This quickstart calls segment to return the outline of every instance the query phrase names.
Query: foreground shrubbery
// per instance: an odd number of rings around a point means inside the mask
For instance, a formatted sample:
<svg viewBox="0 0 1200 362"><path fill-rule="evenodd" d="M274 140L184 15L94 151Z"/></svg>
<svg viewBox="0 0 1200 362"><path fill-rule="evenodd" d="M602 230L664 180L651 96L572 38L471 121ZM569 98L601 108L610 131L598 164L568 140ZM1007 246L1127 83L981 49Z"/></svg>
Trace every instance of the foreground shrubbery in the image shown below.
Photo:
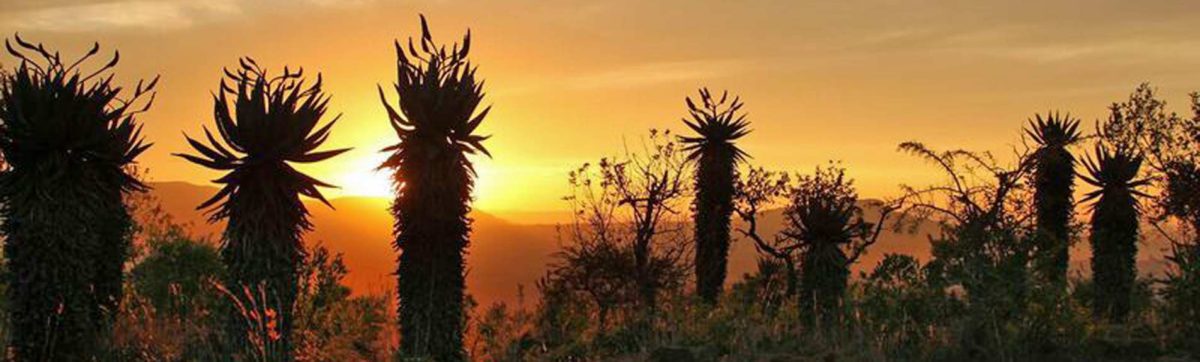
<svg viewBox="0 0 1200 362"><path fill-rule="evenodd" d="M650 331L642 330L643 324L632 320L610 324L603 331L591 322L597 310L588 302L563 295L559 290L542 286L542 302L525 308L498 304L481 311L474 325L478 340L472 344L472 355L481 360L625 360L693 358L697 360L839 360L862 361L893 360L1119 360L1193 357L1186 335L1177 333L1193 321L1178 320L1171 304L1151 292L1148 279L1142 281L1135 297L1129 321L1116 325L1091 316L1091 283L1072 279L1066 295L1032 294L1025 303L1008 305L1009 310L991 310L1009 317L997 320L972 309L970 304L992 302L968 300L960 290L945 287L939 271L906 255L888 255L872 271L856 276L840 309L841 323L834 325L808 325L795 300L772 305L779 297L782 275L767 269L742 277L714 308L682 293L663 296Z"/></svg>
<svg viewBox="0 0 1200 362"><path fill-rule="evenodd" d="M247 360L270 360L272 340L256 340L249 351L238 350L225 344L224 314L237 299L243 305L237 310L245 322L247 335L278 336L277 311L267 305L251 306L264 298L256 298L252 287L237 291L225 289L220 281L226 272L214 242L188 234L184 227L174 224L149 198L139 197L134 202L140 209L141 232L138 237L137 260L131 267L127 295L117 320L116 333L105 359L138 361L225 360L236 354ZM292 337L296 360L319 361L385 360L394 352L393 315L388 295L353 295L343 281L348 272L340 254L332 254L320 244L311 247L299 269L299 293L294 309L295 323Z"/></svg>

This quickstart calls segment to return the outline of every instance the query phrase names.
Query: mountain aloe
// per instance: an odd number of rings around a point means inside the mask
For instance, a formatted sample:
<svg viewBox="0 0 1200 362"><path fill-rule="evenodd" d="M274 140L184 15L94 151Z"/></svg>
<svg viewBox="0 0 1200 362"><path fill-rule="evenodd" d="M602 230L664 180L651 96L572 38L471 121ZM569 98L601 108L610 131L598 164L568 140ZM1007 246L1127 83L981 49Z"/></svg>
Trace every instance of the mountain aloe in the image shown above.
<svg viewBox="0 0 1200 362"><path fill-rule="evenodd" d="M1093 305L1095 314L1115 322L1122 322L1130 312L1130 305L1136 279L1136 261L1139 221L1138 198L1148 196L1137 189L1150 183L1148 179L1137 179L1144 159L1125 147L1112 150L1097 144L1095 151L1095 161L1087 160L1083 163L1088 174L1080 176L1084 181L1098 189L1087 194L1082 201L1096 201L1092 204L1091 245L1093 249L1092 268L1096 299Z"/></svg>
<svg viewBox="0 0 1200 362"><path fill-rule="evenodd" d="M185 137L198 154L175 154L194 163L227 173L213 182L223 185L217 193L197 208L210 210L210 221L227 220L220 252L228 271L224 287L235 297L260 295L254 302L263 310L255 311L267 316L275 315L274 327L249 333L243 316L232 316L226 333L235 348L257 347L273 359L290 359L290 333L292 325L292 310L297 293L298 268L305 255L301 234L311 228L306 207L300 199L301 195L317 199L329 205L317 187L333 187L293 168L292 163L314 163L333 157L348 150L315 151L329 136L336 119L317 128L326 111L329 97L323 93L321 76L311 85L305 85L302 70L292 71L286 68L281 76L271 76L250 58L243 58L237 71L227 71L214 98L214 122L220 138L216 138L205 126L204 133L207 144L190 137Z"/></svg>
<svg viewBox="0 0 1200 362"><path fill-rule="evenodd" d="M114 83L111 71L118 62L119 54L97 70L86 73L80 68L100 50L97 43L85 56L68 64L40 44L35 45L16 38L17 47L6 41L7 51L21 61L15 68L0 75L0 150L6 164L0 175L0 226L6 238L4 249L8 269L7 278L11 358L18 360L83 360L94 358L102 347L100 340L111 331L111 323L122 297L123 267L129 254L131 219L123 197L128 193L146 188L130 171L129 165L150 145L143 143L135 116L149 108L157 79L148 83L139 82L131 95Z"/></svg>
<svg viewBox="0 0 1200 362"><path fill-rule="evenodd" d="M379 93L399 142L383 150L391 154L379 168L392 170L395 197L391 210L394 217L395 247L400 254L397 270L401 347L401 356L442 361L464 360L463 333L465 320L464 299L465 284L464 255L469 242L471 194L476 174L472 163L466 156L479 152L489 154L481 143L489 137L474 134L491 107L476 112L483 97L482 82L476 79L476 68L467 59L470 48L470 31L466 34L461 45L455 44L451 49L435 44L423 15L421 19L422 34L419 49L410 38L406 49L396 42L398 79L393 86L399 97L398 106L392 107L380 86Z"/></svg>
<svg viewBox="0 0 1200 362"><path fill-rule="evenodd" d="M724 285L730 240L730 223L733 210L733 199L737 177L737 165L747 154L732 143L749 133L745 113L739 113L743 104L737 96L728 103L728 93L724 91L719 99L714 98L707 88L699 90L700 106L689 97L686 101L691 119L686 119L682 121L698 135L690 137L680 137L688 153L688 160L698 162L695 177L694 224L696 244L695 251L695 267L697 292L707 303L715 303Z"/></svg>
<svg viewBox="0 0 1200 362"><path fill-rule="evenodd" d="M1069 115L1063 116L1055 113L1045 116L1037 115L1035 119L1029 121L1029 127L1024 130L1039 146L1030 159L1033 163L1034 193L1034 203L1036 214L1036 229L1035 241L1037 249L1037 266L1040 276L1048 282L1061 283L1066 280L1071 234L1070 225L1074 210L1073 192L1076 160L1067 148L1080 140L1078 129L1079 121Z"/></svg>

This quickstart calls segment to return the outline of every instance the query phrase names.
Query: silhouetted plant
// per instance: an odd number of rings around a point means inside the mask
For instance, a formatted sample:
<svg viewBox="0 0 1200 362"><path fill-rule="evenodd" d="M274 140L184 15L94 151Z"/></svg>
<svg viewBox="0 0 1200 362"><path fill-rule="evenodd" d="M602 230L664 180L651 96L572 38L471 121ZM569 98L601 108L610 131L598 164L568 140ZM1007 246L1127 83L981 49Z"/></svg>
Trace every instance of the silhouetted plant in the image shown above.
<svg viewBox="0 0 1200 362"><path fill-rule="evenodd" d="M1137 198L1148 196L1137 189L1150 183L1145 179L1138 179L1142 158L1129 149L1119 148L1111 150L1098 143L1095 150L1095 160L1086 160L1084 164L1088 174L1080 176L1083 180L1098 189L1087 194L1082 201L1096 201L1092 206L1091 237L1093 257L1091 262L1095 292L1094 314L1114 322L1123 322L1130 312L1130 304L1137 277L1136 262L1140 215Z"/></svg>
<svg viewBox="0 0 1200 362"><path fill-rule="evenodd" d="M320 74L312 85L305 85L303 70L284 69L283 75L271 76L250 58L243 58L237 71L227 71L214 98L214 122L220 136L217 140L205 126L204 131L208 144L186 137L198 155L175 154L194 163L227 173L213 182L223 185L219 192L200 205L197 209L209 209L210 221L227 220L227 226L222 238L221 258L228 272L224 287L231 295L260 297L254 306L277 313L277 334L248 334L236 315L230 319L227 333L234 347L248 352L256 339L273 341L269 356L274 359L291 359L292 310L297 294L298 269L306 254L301 235L311 228L307 209L300 199L301 195L317 199L329 205L317 187L333 187L294 169L291 163L313 163L328 159L349 150L316 151L328 137L336 119L318 128L327 108L328 96L323 93Z"/></svg>
<svg viewBox="0 0 1200 362"><path fill-rule="evenodd" d="M101 347L100 340L111 332L112 319L122 298L123 270L130 248L131 218L122 198L128 193L145 187L127 168L149 145L143 143L135 116L151 107L156 79L148 83L139 82L131 94L122 99L122 88L114 83L111 71L120 59L116 52L109 63L85 75L80 67L100 50L96 43L87 54L72 63L64 63L60 55L16 37L17 48L6 40L7 51L21 62L0 78L0 148L6 165L0 175L0 225L6 238L4 253L8 261L8 297L10 302L11 356L18 360L83 360L93 358ZM140 107L135 104L151 95Z"/></svg>
<svg viewBox="0 0 1200 362"><path fill-rule="evenodd" d="M296 318L294 335L296 354L312 361L327 361L380 360L391 357L381 353L390 351L379 342L388 340L394 318L389 312L391 295L362 295L354 296L350 288L344 282L350 271L345 264L341 253L333 253L319 243L309 248L306 259L300 268L300 291L296 304Z"/></svg>
<svg viewBox="0 0 1200 362"><path fill-rule="evenodd" d="M683 122L698 135L680 138L688 160L697 162L694 184L695 196L693 206L696 247L695 262L696 292L708 304L715 303L724 285L730 240L730 221L733 210L734 189L737 176L737 166L747 155L733 143L750 132L745 112L738 113L743 105L739 97L734 97L728 105L728 92L723 92L719 99L713 97L708 88L701 88L698 106L690 97L685 98L691 119L684 118Z"/></svg>
<svg viewBox="0 0 1200 362"><path fill-rule="evenodd" d="M1153 197L1154 212L1150 214L1150 221L1171 244L1168 260L1168 273L1163 290L1167 310L1172 314L1168 324L1172 328L1171 339L1174 343L1191 346L1190 352L1200 356L1200 350L1194 342L1200 335L1200 324L1195 317L1200 315L1200 304L1195 303L1200 297L1200 180L1200 93L1192 93L1190 106L1194 116L1188 118L1166 110L1166 102L1157 98L1154 88L1144 82L1124 102L1114 103L1110 108L1110 118L1103 124L1101 135L1106 143L1115 147L1126 147L1144 157L1152 187L1161 191ZM1170 220L1178 221L1179 232L1168 232L1158 224Z"/></svg>
<svg viewBox="0 0 1200 362"><path fill-rule="evenodd" d="M181 229L175 229L160 235L152 235L146 245L148 253L130 271L132 284L140 296L145 298L159 313L184 318L200 318L196 313L201 309L215 307L216 299L206 293L210 282L223 278L225 269L221 263L219 251L215 244L207 240L194 238L183 233Z"/></svg>
<svg viewBox="0 0 1200 362"><path fill-rule="evenodd" d="M764 208L774 205L781 199L785 199L791 189L791 181L787 173L773 172L760 168L752 168L737 181L734 198L735 204L734 210L746 226L736 230L743 236L753 241L757 251L769 259L759 259L759 275L764 276L771 275L776 267L783 266L785 290L783 294L785 298L795 297L799 282L796 256L797 248L788 245L786 235L777 235L769 242L761 235L759 227L759 217Z"/></svg>
<svg viewBox="0 0 1200 362"><path fill-rule="evenodd" d="M604 337L613 312L620 312L621 321L632 321L633 329L648 327L657 308L655 303L661 291L676 289L683 282L687 267L685 255L691 242L682 230L686 226L679 218L678 207L686 190L684 177L687 167L668 131L651 130L651 135L640 154L627 150L624 157L613 160L605 158L596 164L586 164L571 172L568 181L572 192L565 199L572 205L573 221L560 229L560 237L564 239L564 249L550 276L556 283L575 293L581 293L598 307L597 334Z"/></svg>
<svg viewBox="0 0 1200 362"><path fill-rule="evenodd" d="M1200 203L1200 149L1200 98L1200 94L1192 94L1192 108L1196 116L1192 118L1186 118L1174 113L1166 113L1166 102L1158 99L1154 89L1148 84L1142 83L1129 97L1127 101L1111 104L1109 120L1101 125L1101 136L1107 144L1127 148L1143 156L1152 173L1150 180L1163 192L1156 197L1157 215L1151 215L1158 221L1171 217L1179 219L1192 235L1192 240L1186 242L1194 247L1200 247Z"/></svg>
<svg viewBox="0 0 1200 362"><path fill-rule="evenodd" d="M894 207L883 204L879 223L871 223L864 220L862 208L858 204L858 196L852 180L845 177L845 170L835 165L819 167L810 175L800 175L795 185L790 191L790 203L785 210L785 229L783 233L800 253L800 278L799 301L803 312L810 313L814 320L821 319L827 322L836 321L834 311L840 306L848 284L849 269L878 238L882 230L883 222Z"/></svg>
<svg viewBox="0 0 1200 362"><path fill-rule="evenodd" d="M1017 336L1009 334L1028 302L1029 290L1028 270L1033 249L1028 237L1032 232L1026 202L1027 185L1022 183L1029 171L1029 163L1025 154L1017 154L1018 165L1014 168L1000 167L991 154L960 150L936 151L916 142L900 144L900 149L918 156L938 166L948 181L921 189L905 186L903 199L909 206L901 216L902 220L934 219L941 225L941 235L931 237L933 259L928 266L940 271L948 286L960 286L966 293L969 318L962 339L970 358L993 358L992 354L1005 351L1000 347Z"/></svg>
<svg viewBox="0 0 1200 362"><path fill-rule="evenodd" d="M859 279L861 291L856 302L861 314L862 323L877 339L888 354L902 360L919 360L940 348L945 348L938 339L942 328L946 328L954 316L961 314L962 301L948 296L942 275L936 264L923 265L913 256L901 254L886 254L870 273L862 272Z"/></svg>
<svg viewBox="0 0 1200 362"><path fill-rule="evenodd" d="M1034 240L1037 251L1035 262L1040 277L1061 287L1065 287L1071 240L1071 223L1074 212L1074 198L1075 158L1067 148L1080 140L1078 129L1079 121L1068 115L1064 116L1054 113L1046 116L1037 115L1034 120L1030 120L1025 132L1038 146L1029 159L1032 163L1033 175L1035 219L1036 224Z"/></svg>
<svg viewBox="0 0 1200 362"><path fill-rule="evenodd" d="M407 51L396 41L398 79L393 86L399 97L398 107L391 106L380 88L378 92L400 142L383 150L391 155L379 168L394 170L393 183L396 195L391 210L395 219L395 247L400 253L397 273L402 357L431 358L438 361L465 360L463 343L464 297L464 253L469 243L471 194L475 176L474 168L467 155L479 152L490 155L481 143L489 137L475 134L491 107L476 112L483 97L482 82L475 77L476 69L467 59L470 48L470 32L449 50L434 43L423 15L421 19L422 33L418 50L409 39Z"/></svg>

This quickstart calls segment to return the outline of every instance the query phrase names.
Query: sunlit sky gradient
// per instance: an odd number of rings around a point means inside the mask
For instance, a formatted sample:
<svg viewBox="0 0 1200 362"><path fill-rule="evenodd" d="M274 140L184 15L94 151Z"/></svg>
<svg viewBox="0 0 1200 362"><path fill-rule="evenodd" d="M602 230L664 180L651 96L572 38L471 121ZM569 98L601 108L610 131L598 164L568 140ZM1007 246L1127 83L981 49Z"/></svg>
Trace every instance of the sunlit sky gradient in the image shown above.
<svg viewBox="0 0 1200 362"><path fill-rule="evenodd" d="M1043 1L1039 3L1006 1L524 1L150 0L146 1L8 0L0 1L0 33L39 41L70 54L82 54L93 41L122 52L119 80L163 75L157 105L142 118L154 147L140 159L155 180L203 183L217 175L169 155L188 150L180 132L196 133L211 120L211 97L224 67L235 66L238 56L249 55L275 71L285 64L323 73L332 97L331 115L344 114L326 147L356 147L352 152L307 169L320 178L344 187L332 195L380 195L389 191L385 175L371 171L384 157L376 151L395 140L375 92L377 84L389 84L395 76L392 40L419 33L418 12L430 17L435 39L456 41L469 26L475 35L472 54L487 82L487 102L496 106L481 132L494 135L487 145L496 158L479 160L478 208L496 212L536 212L562 210L566 172L580 163L620 152L623 142L635 142L651 127L680 129L685 97L701 86L727 88L743 96L755 131L742 143L757 164L776 169L806 171L830 159L841 160L858 181L861 195L878 198L896 193L898 183L929 183L936 174L924 163L895 150L899 142L918 139L939 148L958 147L1002 151L1020 142L1019 127L1032 114L1056 108L1080 116L1089 125L1143 80L1156 85L1175 110L1184 111L1187 92L1200 89L1199 1Z"/></svg>

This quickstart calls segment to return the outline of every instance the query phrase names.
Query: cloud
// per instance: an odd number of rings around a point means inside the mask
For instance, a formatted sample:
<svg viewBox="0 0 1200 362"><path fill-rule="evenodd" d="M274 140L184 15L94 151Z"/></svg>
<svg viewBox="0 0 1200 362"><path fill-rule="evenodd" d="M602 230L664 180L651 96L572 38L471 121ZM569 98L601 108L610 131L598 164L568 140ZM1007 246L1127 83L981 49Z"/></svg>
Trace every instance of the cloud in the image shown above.
<svg viewBox="0 0 1200 362"><path fill-rule="evenodd" d="M728 60L709 60L645 63L587 74L569 79L567 85L577 89L590 90L620 88L635 88L667 83L708 79L729 76L748 68L748 64L741 60L732 59Z"/></svg>
<svg viewBox="0 0 1200 362"><path fill-rule="evenodd" d="M320 8L360 6L374 2L374 0L301 0L297 1L271 0L119 0L115 1L52 1L40 4L25 2L14 3L6 15L0 15L0 25L20 31L85 32L116 29L163 30L182 29L205 23L230 19L251 13L310 7Z"/></svg>
<svg viewBox="0 0 1200 362"><path fill-rule="evenodd" d="M79 3L27 9L13 13L3 19L4 23L19 30L32 30L62 32L86 32L104 29L125 28L148 29L177 29L189 27L199 23L239 15L243 11L236 0L178 1L154 1L140 0L96 3Z"/></svg>

